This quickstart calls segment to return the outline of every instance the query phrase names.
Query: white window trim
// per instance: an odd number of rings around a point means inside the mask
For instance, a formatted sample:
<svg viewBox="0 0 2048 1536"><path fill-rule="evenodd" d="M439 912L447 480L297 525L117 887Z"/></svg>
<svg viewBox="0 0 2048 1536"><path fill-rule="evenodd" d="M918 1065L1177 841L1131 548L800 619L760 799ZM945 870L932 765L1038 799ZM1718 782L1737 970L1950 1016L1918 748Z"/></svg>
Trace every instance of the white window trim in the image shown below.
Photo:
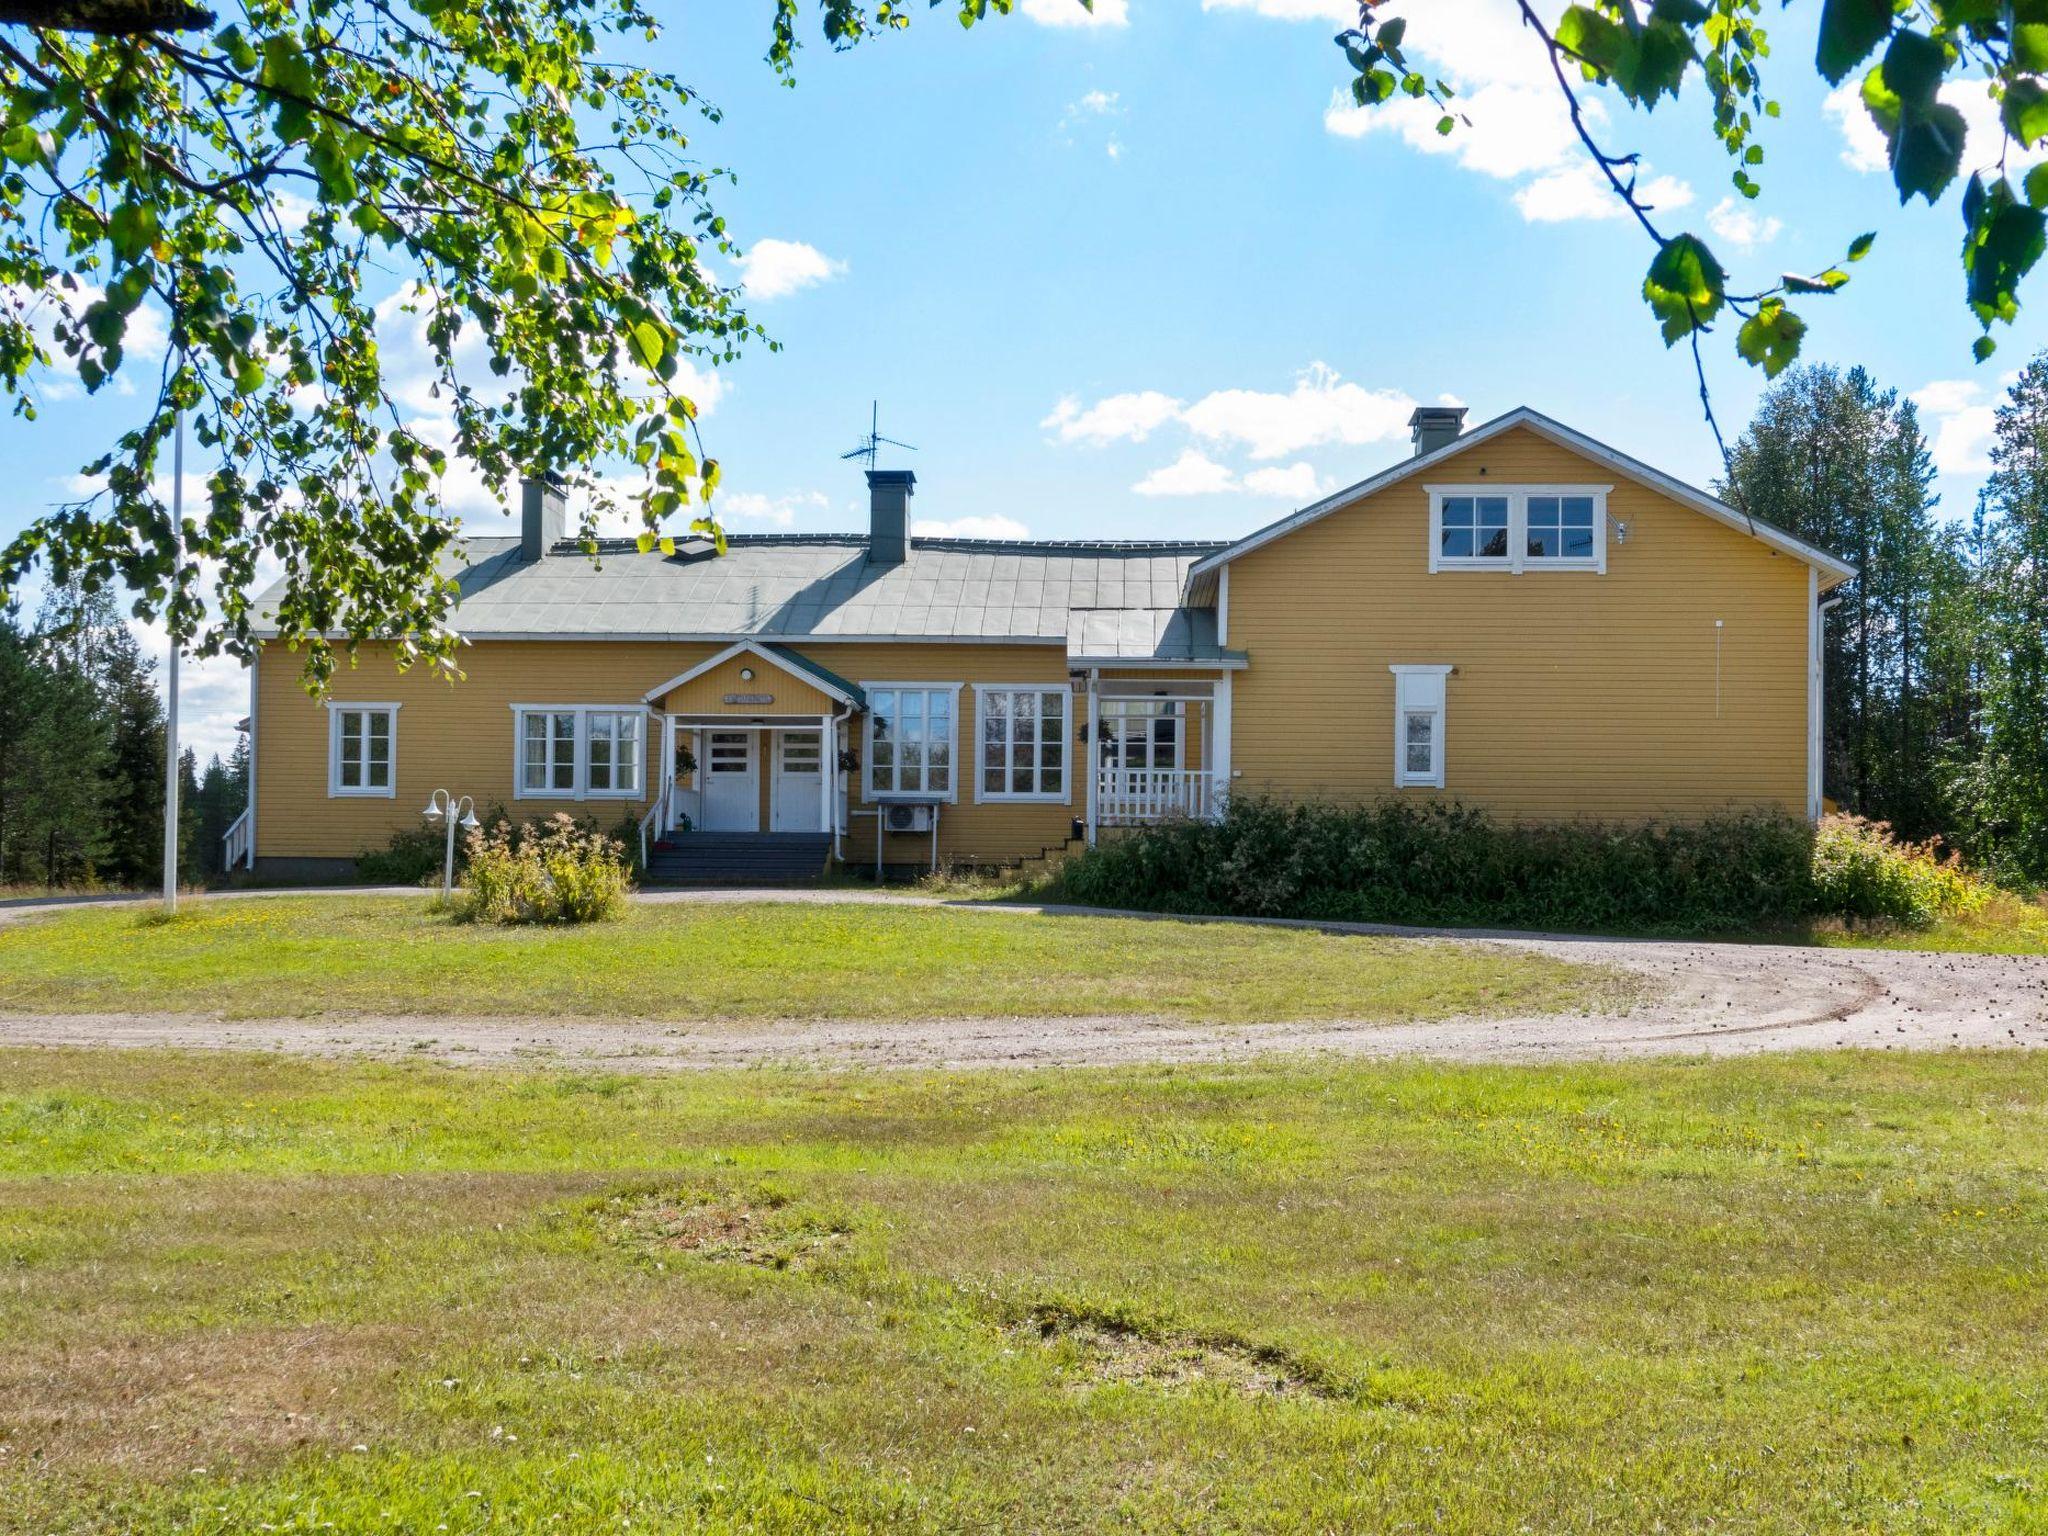
<svg viewBox="0 0 2048 1536"><path fill-rule="evenodd" d="M871 704L865 712L862 733L861 779L864 799L870 803L900 801L957 803L961 769L958 735L960 716L958 695L965 685L959 681L862 681L859 686L869 701L876 690L950 692L952 700L949 716L951 725L949 790L945 792L891 790L881 791L875 787L873 761L873 731L874 711Z"/></svg>
<svg viewBox="0 0 2048 1536"><path fill-rule="evenodd" d="M328 798L395 798L398 773L398 738L396 715L402 705L396 702L361 702L329 700ZM390 760L389 785L380 788L367 786L346 787L341 784L341 733L340 720L342 712L383 713L389 717Z"/></svg>
<svg viewBox="0 0 2048 1536"><path fill-rule="evenodd" d="M512 784L514 801L567 801L609 800L638 803L650 798L646 758L655 715L643 702L611 704L516 703L509 706L514 714ZM588 716L594 713L636 715L641 717L639 784L634 790L593 789L588 786ZM524 784L524 718L535 713L575 715L576 719L571 790L528 790Z"/></svg>
<svg viewBox="0 0 2048 1536"><path fill-rule="evenodd" d="M989 682L972 685L976 696L974 787L974 803L1015 803L1072 804L1075 751L1073 739L1074 713L1072 686L1068 680L1056 682ZM1054 793L1039 792L1021 793L1012 791L986 792L983 787L985 738L984 729L988 694L1019 692L1064 694L1067 700L1063 710L1062 792Z"/></svg>
<svg viewBox="0 0 2048 1536"><path fill-rule="evenodd" d="M1394 783L1397 788L1422 787L1441 789L1445 788L1447 692L1447 678L1454 670L1454 666L1439 664L1413 665L1393 664L1389 668L1395 679L1393 720L1394 752ZM1432 679L1435 683L1437 702L1426 710L1434 716L1432 735L1432 768L1428 773L1418 774L1408 771L1406 760L1406 720L1410 713L1424 712L1424 706L1403 704L1403 681L1410 678Z"/></svg>
<svg viewBox="0 0 2048 1536"><path fill-rule="evenodd" d="M1432 484L1425 487L1429 497L1429 571L1484 570L1512 572L1577 571L1605 574L1607 542L1607 498L1613 487L1609 485L1479 484ZM1589 558L1527 557L1527 501L1532 496L1552 496L1590 496L1593 500L1593 555ZM1505 497L1508 502L1508 554L1504 557L1449 557L1441 555L1443 502L1447 498L1463 496Z"/></svg>

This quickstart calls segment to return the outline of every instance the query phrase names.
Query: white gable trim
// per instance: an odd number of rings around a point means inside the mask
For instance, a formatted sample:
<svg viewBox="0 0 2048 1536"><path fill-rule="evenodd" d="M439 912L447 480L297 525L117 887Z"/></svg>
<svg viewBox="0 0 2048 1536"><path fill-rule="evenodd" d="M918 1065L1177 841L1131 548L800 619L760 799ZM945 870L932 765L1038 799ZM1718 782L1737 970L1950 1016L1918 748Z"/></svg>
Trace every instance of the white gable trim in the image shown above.
<svg viewBox="0 0 2048 1536"><path fill-rule="evenodd" d="M642 701L652 705L673 690L743 654L749 654L793 678L851 707L859 707L860 700L822 678L792 665L761 645L751 641L742 641L729 646L708 659L648 691Z"/></svg>
<svg viewBox="0 0 2048 1536"><path fill-rule="evenodd" d="M1489 421L1429 454L1415 456L1275 522L1189 568L1189 583L1222 569L1237 558L1512 429L1525 426L1553 442L1605 466L1816 568L1824 591L1856 575L1854 567L1781 530L1759 523L1702 491L1524 406Z"/></svg>

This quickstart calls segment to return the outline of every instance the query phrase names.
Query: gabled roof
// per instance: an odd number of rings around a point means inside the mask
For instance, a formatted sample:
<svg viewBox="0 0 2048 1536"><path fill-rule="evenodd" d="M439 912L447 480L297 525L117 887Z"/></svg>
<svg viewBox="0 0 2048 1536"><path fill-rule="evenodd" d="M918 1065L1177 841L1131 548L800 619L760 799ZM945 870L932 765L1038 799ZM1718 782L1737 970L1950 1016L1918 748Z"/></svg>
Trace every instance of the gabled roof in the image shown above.
<svg viewBox="0 0 2048 1536"><path fill-rule="evenodd" d="M1854 567L1783 530L1757 520L1702 491L1524 405L1488 421L1430 453L1411 457L1369 478L1299 510L1195 562L1189 570L1186 602L1205 606L1215 601L1216 572L1234 559L1515 428L1524 427L1573 452L1628 477L1669 498L1724 523L1818 569L1824 591L1856 575Z"/></svg>
<svg viewBox="0 0 2048 1536"><path fill-rule="evenodd" d="M859 686L840 677L789 646L742 641L725 648L704 661L658 685L643 695L644 702L655 703L680 686L744 654L749 654L787 673L854 708L865 708L864 692Z"/></svg>

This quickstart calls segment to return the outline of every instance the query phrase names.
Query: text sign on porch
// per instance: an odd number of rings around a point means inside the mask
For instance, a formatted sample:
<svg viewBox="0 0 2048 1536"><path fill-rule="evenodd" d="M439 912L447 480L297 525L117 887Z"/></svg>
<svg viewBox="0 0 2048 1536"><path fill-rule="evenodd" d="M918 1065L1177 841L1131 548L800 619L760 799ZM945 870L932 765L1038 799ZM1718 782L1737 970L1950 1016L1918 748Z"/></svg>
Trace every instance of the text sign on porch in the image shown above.
<svg viewBox="0 0 2048 1536"><path fill-rule="evenodd" d="M728 706L745 705L750 706L771 705L775 702L775 695L767 693L729 693L723 696L723 702Z"/></svg>

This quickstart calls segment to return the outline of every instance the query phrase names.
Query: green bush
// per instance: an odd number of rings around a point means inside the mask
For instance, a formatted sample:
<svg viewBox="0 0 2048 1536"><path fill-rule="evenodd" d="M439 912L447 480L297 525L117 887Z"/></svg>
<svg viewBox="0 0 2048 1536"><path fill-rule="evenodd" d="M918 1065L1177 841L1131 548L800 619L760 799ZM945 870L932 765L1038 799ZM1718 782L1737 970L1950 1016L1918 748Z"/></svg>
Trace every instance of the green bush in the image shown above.
<svg viewBox="0 0 2048 1536"><path fill-rule="evenodd" d="M1735 815L1671 826L1509 826L1462 806L1393 803L1355 808L1238 798L1219 822L1174 822L1110 839L1063 867L1062 884L1076 899L1097 904L1171 911L1416 924L1610 930L1722 930L1793 919L1810 911L1812 829L1785 816Z"/></svg>
<svg viewBox="0 0 2048 1536"><path fill-rule="evenodd" d="M444 831L422 825L395 832L384 848L364 851L357 856L355 867L358 878L370 883L413 885L439 882L444 868L446 848ZM463 850L458 843L458 870Z"/></svg>
<svg viewBox="0 0 2048 1536"><path fill-rule="evenodd" d="M1940 918L1965 915L1982 908L1993 894L1993 887L1969 874L1954 854L1944 855L1937 840L1915 845L1897 840L1887 824L1850 816L1832 816L1823 821L1816 838L1813 865L1817 913L1860 921L1882 920L1917 927L1929 926Z"/></svg>
<svg viewBox="0 0 2048 1536"><path fill-rule="evenodd" d="M591 831L566 814L557 814L537 830L530 823L515 829L504 819L468 835L468 869L454 911L463 920L506 924L527 923L589 922L617 917L624 908L631 877L623 848L617 840Z"/></svg>
<svg viewBox="0 0 2048 1536"><path fill-rule="evenodd" d="M1088 904L1159 911L1450 926L1488 926L1585 931L1727 931L1787 926L1817 917L1920 925L1981 910L1996 891L1932 845L1900 844L1885 825L1848 817L1828 817L1817 830L1790 817L1749 813L1669 825L1511 825L1457 805L1392 803L1353 808L1239 797L1219 822L1177 821L1113 836L1062 866L1064 894Z"/></svg>

